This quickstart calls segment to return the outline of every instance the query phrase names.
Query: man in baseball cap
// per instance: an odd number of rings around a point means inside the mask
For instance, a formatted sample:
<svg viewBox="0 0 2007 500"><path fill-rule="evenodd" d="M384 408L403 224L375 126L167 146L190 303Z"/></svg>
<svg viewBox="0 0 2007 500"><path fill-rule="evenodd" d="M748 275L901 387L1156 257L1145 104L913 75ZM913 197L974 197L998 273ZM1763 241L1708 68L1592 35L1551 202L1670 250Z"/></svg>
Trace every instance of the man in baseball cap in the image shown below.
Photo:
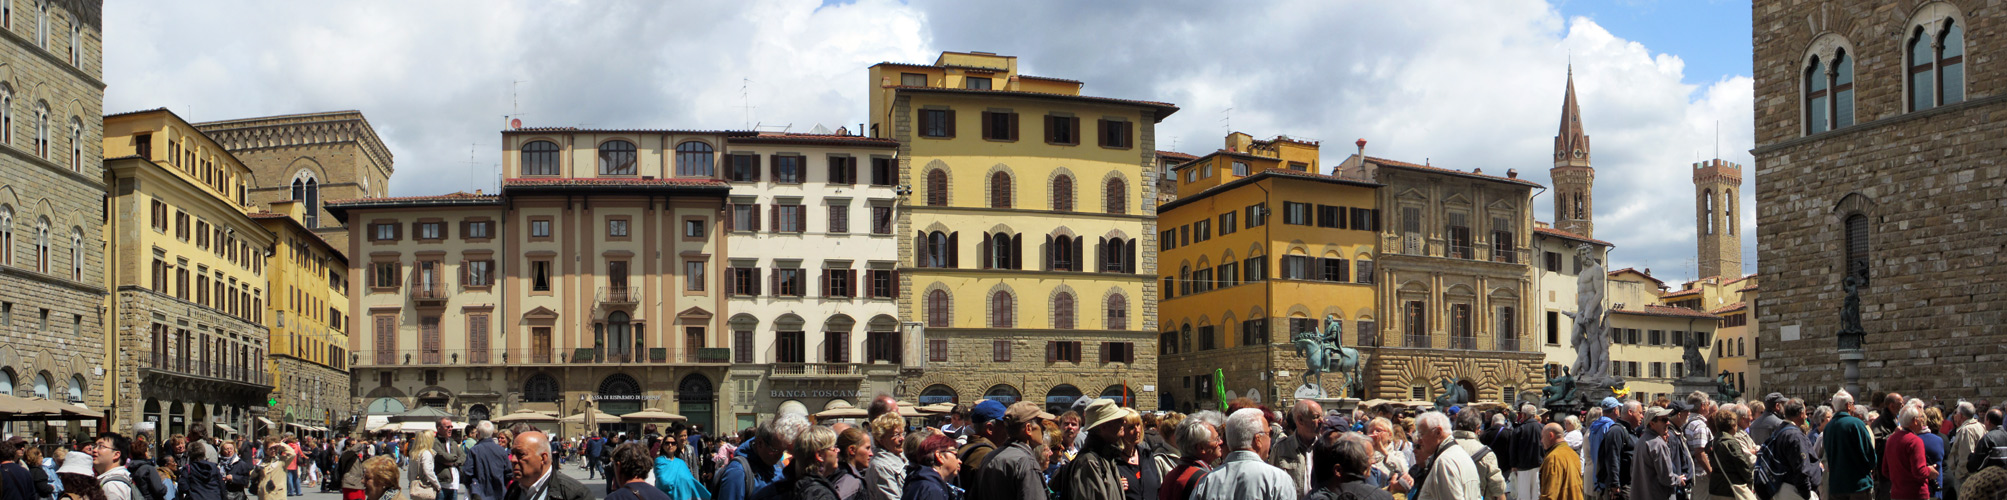
<svg viewBox="0 0 2007 500"><path fill-rule="evenodd" d="M1036 402L1020 401L1010 406L992 427L1000 427L1000 434L1008 434L1008 445L987 459L977 472L979 489L968 489L971 500L1011 499L1044 500L1046 496L1042 469L1032 447L1040 443L1044 434L1041 421L1054 419L1054 415L1044 412Z"/></svg>
<svg viewBox="0 0 2007 500"><path fill-rule="evenodd" d="M995 421L1005 416L1006 408L1000 401L986 399L976 404L969 412L970 427L968 440L956 453L961 465L957 477L957 485L968 491L977 491L980 478L976 472L985 462L988 457L997 447L996 443L1005 441L1009 433Z"/></svg>

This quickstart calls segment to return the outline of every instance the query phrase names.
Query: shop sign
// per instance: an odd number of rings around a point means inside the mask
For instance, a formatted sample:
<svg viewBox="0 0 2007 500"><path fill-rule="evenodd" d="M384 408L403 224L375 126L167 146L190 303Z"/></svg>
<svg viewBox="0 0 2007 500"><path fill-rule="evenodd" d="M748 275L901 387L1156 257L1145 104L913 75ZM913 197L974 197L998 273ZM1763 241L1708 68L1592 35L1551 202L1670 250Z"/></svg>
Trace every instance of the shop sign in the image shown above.
<svg viewBox="0 0 2007 500"><path fill-rule="evenodd" d="M770 397L780 399L819 398L862 398L867 397L866 391L858 390L770 390Z"/></svg>
<svg viewBox="0 0 2007 500"><path fill-rule="evenodd" d="M651 401L661 399L660 395L594 395L592 399L600 401L634 401L647 400Z"/></svg>

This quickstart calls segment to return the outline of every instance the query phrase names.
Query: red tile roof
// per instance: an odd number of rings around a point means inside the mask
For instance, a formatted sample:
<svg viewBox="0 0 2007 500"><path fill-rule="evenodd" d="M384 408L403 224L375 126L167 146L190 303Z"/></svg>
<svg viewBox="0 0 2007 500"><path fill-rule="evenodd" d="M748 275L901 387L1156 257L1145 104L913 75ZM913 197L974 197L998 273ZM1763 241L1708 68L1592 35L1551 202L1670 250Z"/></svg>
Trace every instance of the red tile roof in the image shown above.
<svg viewBox="0 0 2007 500"><path fill-rule="evenodd" d="M1441 173L1466 177L1497 181L1518 184L1536 188L1545 188L1543 185L1522 179L1510 178L1444 168L1416 164L1368 156L1366 160L1384 167L1395 167Z"/></svg>
<svg viewBox="0 0 2007 500"><path fill-rule="evenodd" d="M1718 315L1742 310L1747 308L1746 302L1741 302L1739 301L1720 308L1708 311L1711 314Z"/></svg>
<svg viewBox="0 0 2007 500"><path fill-rule="evenodd" d="M740 144L788 144L883 148L896 148L898 144L897 140L858 136L809 134L761 134L753 136L735 136L727 138L727 143Z"/></svg>
<svg viewBox="0 0 2007 500"><path fill-rule="evenodd" d="M308 235L312 240L320 243L322 247L330 251L331 255L338 259L346 266L349 262L344 250L338 249L324 238L314 231L299 223L299 221L284 214L268 212L256 212L247 215L251 218L268 220L281 219L289 221L291 226Z"/></svg>
<svg viewBox="0 0 2007 500"><path fill-rule="evenodd" d="M902 91L925 93L976 94L1084 101L1105 104L1134 105L1158 108L1162 112L1153 118L1160 121L1180 109L1172 103L1069 94L989 89L960 89L933 87L893 85L886 88Z"/></svg>
<svg viewBox="0 0 2007 500"><path fill-rule="evenodd" d="M1612 243L1596 239L1570 232L1551 228L1552 227L1536 227L1534 232L1552 236L1595 244L1604 246L1615 247Z"/></svg>
<svg viewBox="0 0 2007 500"><path fill-rule="evenodd" d="M1290 177L1321 182L1379 189L1382 185L1371 181L1283 169L1266 169L1242 178L1222 183L1189 196L1185 196L1158 206L1158 212L1161 213L1193 202L1217 193L1222 193L1268 177Z"/></svg>
<svg viewBox="0 0 2007 500"><path fill-rule="evenodd" d="M1628 314L1654 316L1717 319L1713 315L1702 311L1680 307L1653 305L1646 305L1639 309L1626 308L1613 310L1610 312Z"/></svg>
<svg viewBox="0 0 2007 500"><path fill-rule="evenodd" d="M1158 156L1182 161L1187 161L1197 159L1198 157L1190 154L1178 152L1161 150L1157 150L1156 153Z"/></svg>
<svg viewBox="0 0 2007 500"><path fill-rule="evenodd" d="M1662 288L1665 286L1665 282L1634 268L1627 267L1619 270L1607 272L1607 276L1613 277L1628 272L1637 274L1651 280L1656 283Z"/></svg>
<svg viewBox="0 0 2007 500"><path fill-rule="evenodd" d="M344 199L324 201L323 205L330 206L374 204L385 204L406 202L468 201L473 202L496 201L500 199L499 195L489 194L476 194L463 192L441 195Z"/></svg>
<svg viewBox="0 0 2007 500"><path fill-rule="evenodd" d="M1672 297L1699 294L1703 291L1699 288L1690 288L1666 293L1661 295L1661 298L1668 298Z"/></svg>

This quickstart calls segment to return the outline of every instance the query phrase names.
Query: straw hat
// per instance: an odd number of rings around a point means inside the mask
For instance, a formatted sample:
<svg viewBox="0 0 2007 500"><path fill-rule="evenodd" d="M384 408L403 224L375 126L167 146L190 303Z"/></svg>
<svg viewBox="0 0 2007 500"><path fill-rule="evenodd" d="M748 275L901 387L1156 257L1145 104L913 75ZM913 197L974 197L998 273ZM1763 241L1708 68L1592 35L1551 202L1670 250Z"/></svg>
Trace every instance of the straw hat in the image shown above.
<svg viewBox="0 0 2007 500"><path fill-rule="evenodd" d="M1089 423L1085 428L1091 430L1109 422L1120 421L1135 413L1134 409L1124 408L1118 405L1116 400L1109 398L1102 398L1095 401L1087 407L1084 415Z"/></svg>

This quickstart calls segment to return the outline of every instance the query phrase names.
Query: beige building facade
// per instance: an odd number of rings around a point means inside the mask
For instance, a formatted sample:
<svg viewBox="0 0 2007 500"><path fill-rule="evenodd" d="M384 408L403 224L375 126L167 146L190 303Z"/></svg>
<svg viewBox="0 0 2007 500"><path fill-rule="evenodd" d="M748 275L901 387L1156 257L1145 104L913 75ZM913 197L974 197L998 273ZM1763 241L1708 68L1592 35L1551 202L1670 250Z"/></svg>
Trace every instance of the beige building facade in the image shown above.
<svg viewBox="0 0 2007 500"><path fill-rule="evenodd" d="M255 206L269 209L274 202L293 201L301 203L304 216L300 221L342 252L347 250L347 231L322 207L326 200L384 197L389 193L389 180L394 171L393 156L360 111L333 111L203 122L195 125L252 169L253 184L247 195Z"/></svg>

